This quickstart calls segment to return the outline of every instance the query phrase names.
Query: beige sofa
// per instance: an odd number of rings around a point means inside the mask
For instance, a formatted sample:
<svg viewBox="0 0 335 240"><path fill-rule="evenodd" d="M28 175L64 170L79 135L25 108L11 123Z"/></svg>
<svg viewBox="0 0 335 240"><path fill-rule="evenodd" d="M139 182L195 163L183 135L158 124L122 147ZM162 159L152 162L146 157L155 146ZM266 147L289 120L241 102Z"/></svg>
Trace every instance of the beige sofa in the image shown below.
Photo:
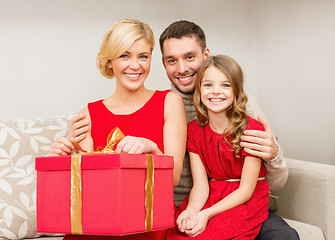
<svg viewBox="0 0 335 240"><path fill-rule="evenodd" d="M71 117L69 116L45 120L38 119L30 120L0 120L0 239L31 239L37 237L51 239L62 239L62 236L44 236L36 232L36 173L34 169L34 161L36 156L42 156L46 155L50 144L56 137L65 136ZM286 219L289 224L297 230L301 238L305 240L318 240L324 239L331 240L335 239L335 186L334 182L335 172L335 166L326 165L291 159L287 159L290 171L288 182L283 189L275 193L280 198L277 199L278 213Z"/></svg>

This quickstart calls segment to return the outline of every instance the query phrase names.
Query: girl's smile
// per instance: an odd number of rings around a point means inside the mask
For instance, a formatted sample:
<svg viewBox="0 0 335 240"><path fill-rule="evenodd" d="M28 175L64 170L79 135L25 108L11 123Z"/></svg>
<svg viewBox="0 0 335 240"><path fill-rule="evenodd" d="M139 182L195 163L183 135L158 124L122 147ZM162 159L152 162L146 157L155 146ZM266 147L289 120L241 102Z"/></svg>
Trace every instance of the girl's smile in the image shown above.
<svg viewBox="0 0 335 240"><path fill-rule="evenodd" d="M231 85L231 81L227 77L226 75L214 66L210 66L205 70L200 90L202 103L207 107L208 113L219 113L224 112L233 104L234 94L233 89Z"/></svg>

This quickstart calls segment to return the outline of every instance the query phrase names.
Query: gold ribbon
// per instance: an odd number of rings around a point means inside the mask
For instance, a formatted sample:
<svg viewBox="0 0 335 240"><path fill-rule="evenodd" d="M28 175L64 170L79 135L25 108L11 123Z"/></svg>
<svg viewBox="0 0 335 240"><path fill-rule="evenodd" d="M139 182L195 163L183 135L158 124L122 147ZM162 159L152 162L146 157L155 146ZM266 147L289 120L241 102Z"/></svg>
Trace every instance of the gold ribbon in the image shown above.
<svg viewBox="0 0 335 240"><path fill-rule="evenodd" d="M71 158L71 233L74 234L82 234L82 197L81 190L82 185L81 180L81 155L73 155Z"/></svg>
<svg viewBox="0 0 335 240"><path fill-rule="evenodd" d="M77 151L82 153L78 155L72 155L71 158L71 204L70 208L71 220L71 234L83 234L82 227L82 189L81 160L81 156L84 154L110 153L114 153L113 149L115 145L125 137L125 136L118 127L117 127L112 130L108 136L107 141L107 145L102 151L98 152L89 152L81 148L80 145L75 142L72 143Z"/></svg>
<svg viewBox="0 0 335 240"><path fill-rule="evenodd" d="M151 154L147 154L146 157L146 165L147 167L146 172L145 193L145 208L146 212L145 221L145 231L149 231L152 230L153 222L153 212L154 192L154 162L153 157Z"/></svg>
<svg viewBox="0 0 335 240"><path fill-rule="evenodd" d="M116 153L113 149L116 144L122 140L125 136L118 127L115 127L108 136L107 140L107 144L105 148L100 151L96 152L88 152L84 150L76 143L72 142L76 150L83 153L78 155L71 155L71 204L70 208L71 218L71 234L83 234L82 225L82 192L81 159L82 154L112 153ZM149 231L152 230L153 223L153 219L154 183L154 162L152 154L146 154L146 167L145 198L145 209L146 213L145 218L145 231Z"/></svg>

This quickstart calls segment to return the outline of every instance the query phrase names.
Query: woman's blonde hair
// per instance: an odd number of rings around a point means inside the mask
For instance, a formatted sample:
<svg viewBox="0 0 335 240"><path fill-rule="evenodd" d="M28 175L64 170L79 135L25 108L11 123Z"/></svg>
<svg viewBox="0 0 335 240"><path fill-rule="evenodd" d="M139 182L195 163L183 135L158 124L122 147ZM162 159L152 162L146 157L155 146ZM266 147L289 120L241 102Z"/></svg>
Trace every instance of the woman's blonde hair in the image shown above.
<svg viewBox="0 0 335 240"><path fill-rule="evenodd" d="M107 67L108 62L117 58L123 54L135 41L142 38L146 40L152 51L154 47L155 42L153 33L150 27L146 24L140 21L132 19L122 19L115 23L110 28L106 33L101 44L100 51L97 56L96 64L102 75L108 78L113 78L114 74L113 69Z"/></svg>
<svg viewBox="0 0 335 240"><path fill-rule="evenodd" d="M207 68L213 66L225 74L230 81L234 94L234 99L232 104L226 111L229 122L229 127L224 131L223 135L223 139L231 143L232 148L235 157L239 157L238 153L243 149L240 145L240 138L246 128L248 122L248 118L246 112L246 104L248 100L247 96L243 89L243 85L244 79L242 69L236 61L230 57L223 55L218 55L214 56L211 56L205 60L197 74L197 77L195 87L194 100L199 126L205 126L209 121L208 116L208 112L206 107L201 101L201 97L200 92L202 79Z"/></svg>

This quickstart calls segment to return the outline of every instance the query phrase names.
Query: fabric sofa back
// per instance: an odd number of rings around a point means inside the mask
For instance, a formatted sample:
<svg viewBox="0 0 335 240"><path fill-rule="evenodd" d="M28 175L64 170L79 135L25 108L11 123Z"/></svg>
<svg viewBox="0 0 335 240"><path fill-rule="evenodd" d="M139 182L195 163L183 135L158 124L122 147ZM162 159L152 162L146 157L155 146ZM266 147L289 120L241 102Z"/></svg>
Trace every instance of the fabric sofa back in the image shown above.
<svg viewBox="0 0 335 240"><path fill-rule="evenodd" d="M44 120L28 120L24 119L20 120L8 120L0 119L0 239L5 239L32 238L40 236L36 231L36 184L35 157L47 155L51 143L57 138L66 135L68 126L71 120L72 116L65 116L52 119Z"/></svg>

